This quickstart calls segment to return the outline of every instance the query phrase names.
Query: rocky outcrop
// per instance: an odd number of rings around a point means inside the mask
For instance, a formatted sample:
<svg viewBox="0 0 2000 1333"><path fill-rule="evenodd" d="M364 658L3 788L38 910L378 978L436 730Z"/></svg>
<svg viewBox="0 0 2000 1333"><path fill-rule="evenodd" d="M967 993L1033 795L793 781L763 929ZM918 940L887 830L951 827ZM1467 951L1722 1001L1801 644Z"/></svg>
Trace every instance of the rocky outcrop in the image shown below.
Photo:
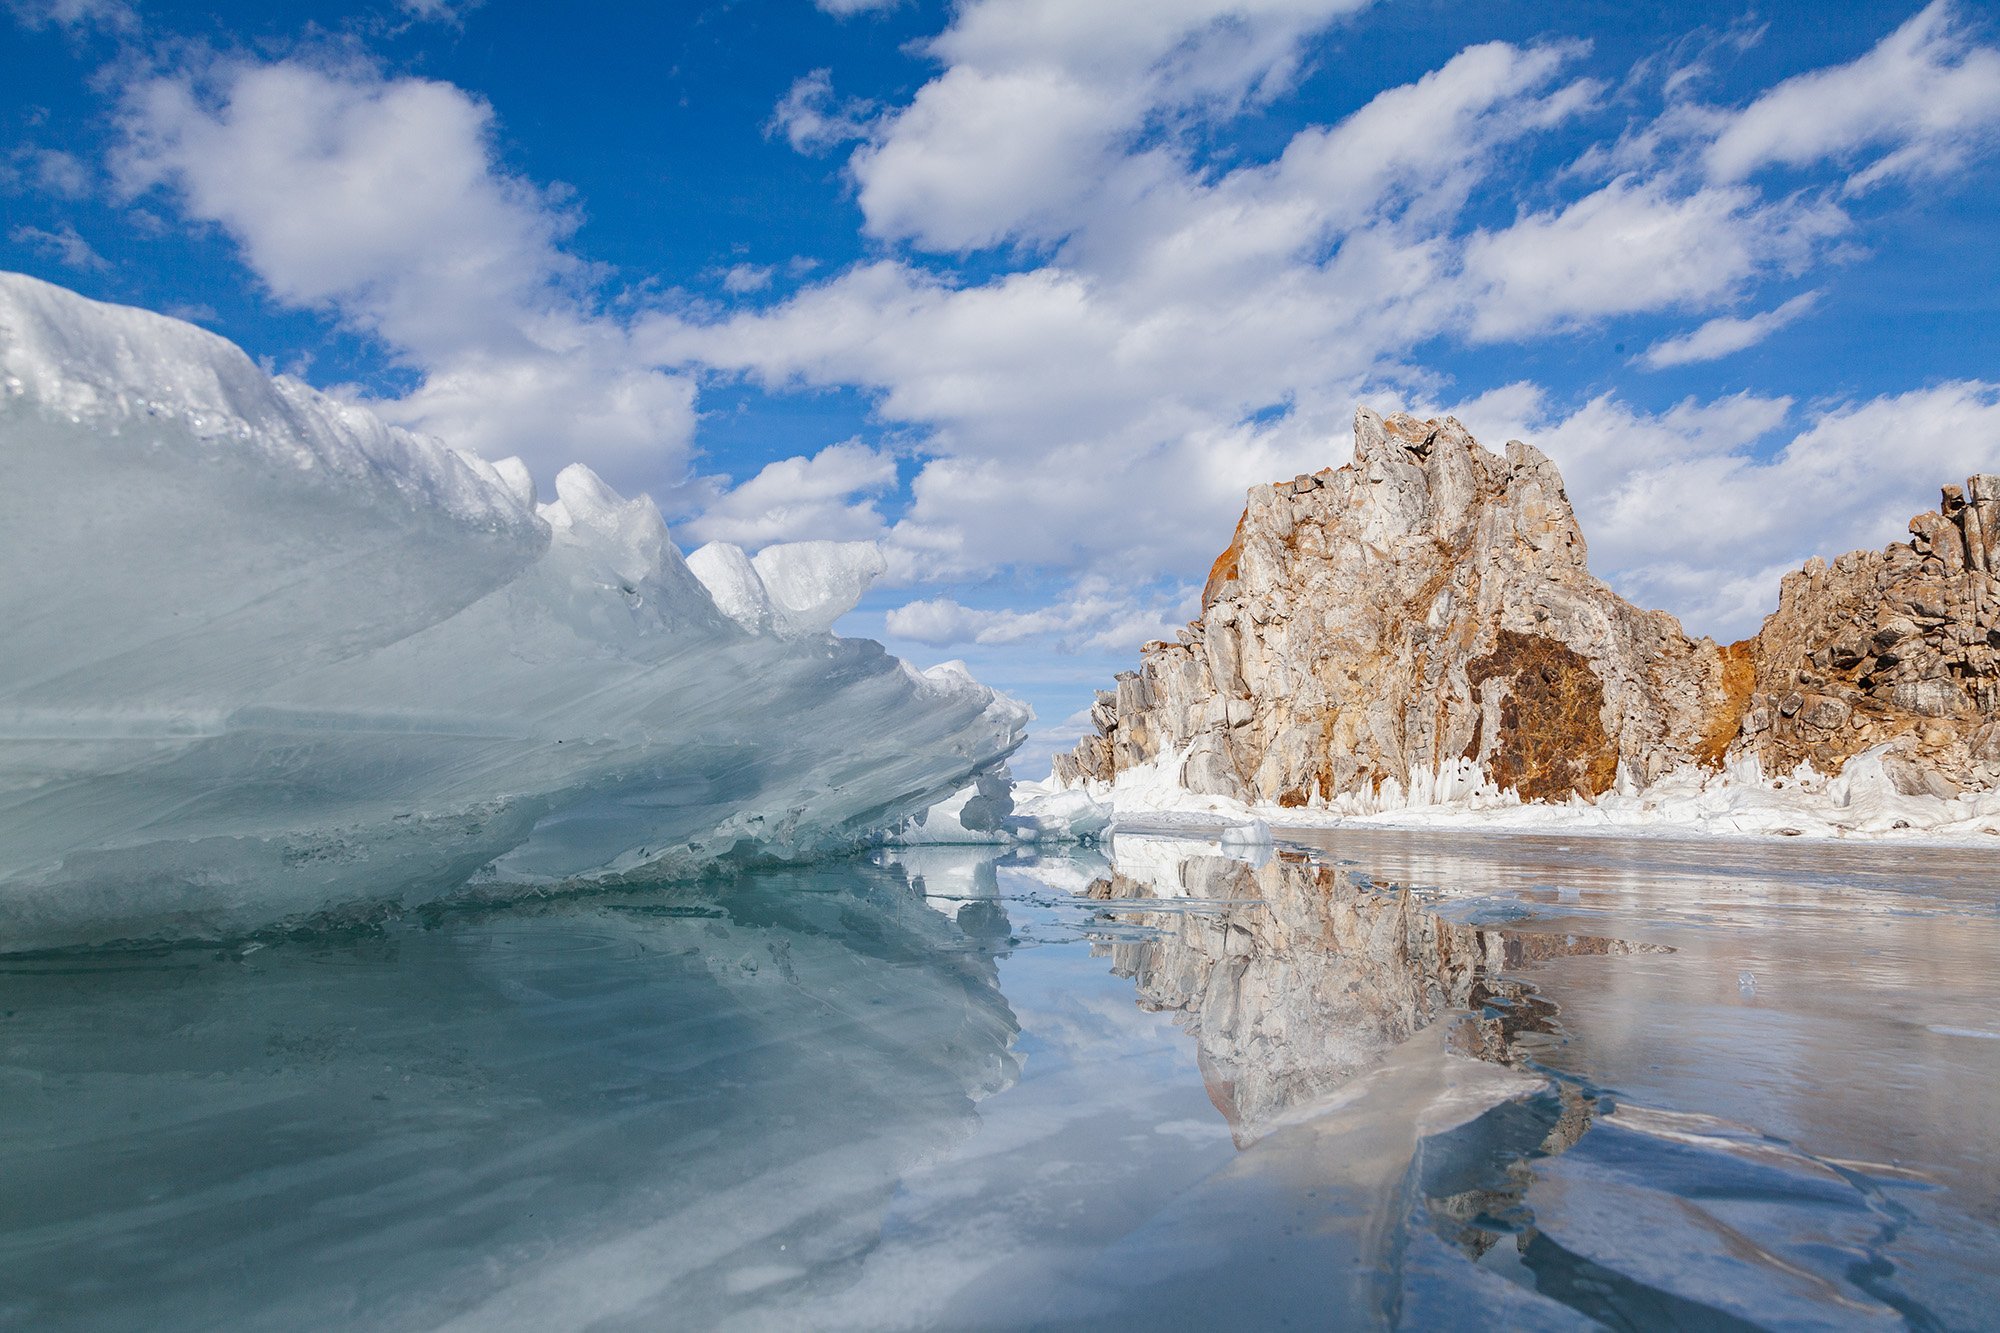
<svg viewBox="0 0 2000 1333"><path fill-rule="evenodd" d="M2000 477L1979 474L1961 486L1944 486L1940 509L1911 519L1912 540L1877 551L1852 551L1829 563L1817 558L1782 581L1778 608L1749 646L1756 687L1743 720L1741 746L1758 754L1768 771L1787 771L1806 761L1822 772L1835 772L1855 753L1882 744L1892 747L1886 766L1897 787L1908 794L1954 795L1965 787L1990 787L2000 780Z"/></svg>
<svg viewBox="0 0 2000 1333"><path fill-rule="evenodd" d="M1585 543L1554 465L1531 446L1511 441L1503 458L1480 447L1456 420L1426 421L1359 412L1353 464L1253 490L1233 541L1210 573L1201 615L1175 643L1148 644L1138 671L1123 675L1092 711L1099 731L1057 764L1063 779L1103 778L1169 754L1183 754L1181 783L1194 791L1297 806L1389 786L1406 793L1465 761L1539 799L1599 794L1624 767L1643 780L1697 756L1715 760L1732 737L1748 680L1738 659L1708 640L1689 640L1673 616L1632 606L1587 571Z"/></svg>
<svg viewBox="0 0 2000 1333"><path fill-rule="evenodd" d="M1097 731L1055 762L1062 781L1110 780L1126 769L1172 759L1178 783L1193 792L1297 806L1354 798L1396 803L1474 773L1531 801L1598 796L1623 774L1642 784L1689 763L1715 769L1733 754L1754 753L1772 772L1808 761L1828 773L1871 745L1894 744L1900 785L1943 794L2000 777L2000 477L1947 488L1942 511L1913 519L1911 542L1813 564L1785 580L1779 608L1756 638L1728 646L1689 637L1670 614L1636 608L1588 572L1584 540L1554 464L1526 443L1509 442L1502 457L1482 448L1457 421L1358 412L1354 463L1252 490L1233 539L1210 571L1199 617L1172 643L1155 641L1091 710Z"/></svg>

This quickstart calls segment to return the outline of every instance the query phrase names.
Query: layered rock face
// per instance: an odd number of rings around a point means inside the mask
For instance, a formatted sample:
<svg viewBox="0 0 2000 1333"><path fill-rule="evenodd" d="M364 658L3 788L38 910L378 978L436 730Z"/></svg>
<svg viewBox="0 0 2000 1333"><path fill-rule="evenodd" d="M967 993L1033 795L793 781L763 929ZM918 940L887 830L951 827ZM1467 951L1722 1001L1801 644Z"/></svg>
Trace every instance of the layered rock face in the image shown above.
<svg viewBox="0 0 2000 1333"><path fill-rule="evenodd" d="M1942 510L1912 520L1912 541L1813 564L1784 580L1779 609L1756 638L1725 647L1688 637L1670 614L1636 608L1588 573L1585 543L1554 464L1517 440L1500 457L1479 446L1457 421L1357 413L1354 463L1252 490L1232 543L1213 566L1197 618L1175 643L1154 642L1092 709L1097 732L1055 763L1062 781L1111 780L1124 770L1177 756L1177 783L1193 792L1298 806L1354 797L1396 804L1476 771L1529 801L1598 796L1624 772L1641 784L1688 763L1715 769L1733 754L1754 753L1774 773L1807 761L1829 774L1860 750L1891 743L1898 786L1944 794L2000 777L2000 477L1947 488Z"/></svg>
<svg viewBox="0 0 2000 1333"><path fill-rule="evenodd" d="M1365 409L1357 415L1354 463L1252 490L1233 542L1215 564L1203 596L1203 613L1176 642L1147 644L1139 671L1123 675L1092 711L1100 732L1057 761L1062 779L1103 779L1166 754L1186 753L1179 781L1192 791L1297 806L1353 793L1410 792L1468 761L1530 800L1606 791L1622 764L1643 781L1694 757L1715 762L1733 737L1750 681L1747 663L1706 640L1689 640L1673 616L1632 606L1587 572L1585 544L1555 466L1531 446L1510 441L1502 458L1480 447L1457 421L1379 416Z"/></svg>
<svg viewBox="0 0 2000 1333"><path fill-rule="evenodd" d="M2000 780L2000 477L1982 475L1943 489L1941 508L1912 519L1910 542L1842 555L1829 564L1816 558L1781 583L1779 606L1751 643L1756 687L1743 721L1740 745L1758 754L1768 771L1787 771L1803 761L1833 773L1853 754L1875 745L1891 744L1890 776L1905 792L1952 796L1965 787L1990 787Z"/></svg>

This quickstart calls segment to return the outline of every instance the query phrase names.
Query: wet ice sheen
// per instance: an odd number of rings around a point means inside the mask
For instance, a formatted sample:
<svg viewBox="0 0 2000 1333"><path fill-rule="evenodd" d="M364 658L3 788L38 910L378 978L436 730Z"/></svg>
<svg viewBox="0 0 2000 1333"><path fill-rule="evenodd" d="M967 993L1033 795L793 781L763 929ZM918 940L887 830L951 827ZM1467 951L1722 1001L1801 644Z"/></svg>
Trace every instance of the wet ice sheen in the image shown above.
<svg viewBox="0 0 2000 1333"><path fill-rule="evenodd" d="M1996 887L1978 854L1369 832L1328 834L1314 853L1123 837L1105 858L930 847L711 884L409 914L365 931L5 958L0 972L0 1323L24 1327L894 1327L1465 1326L1982 1327L2000 1293L2000 1041Z"/></svg>

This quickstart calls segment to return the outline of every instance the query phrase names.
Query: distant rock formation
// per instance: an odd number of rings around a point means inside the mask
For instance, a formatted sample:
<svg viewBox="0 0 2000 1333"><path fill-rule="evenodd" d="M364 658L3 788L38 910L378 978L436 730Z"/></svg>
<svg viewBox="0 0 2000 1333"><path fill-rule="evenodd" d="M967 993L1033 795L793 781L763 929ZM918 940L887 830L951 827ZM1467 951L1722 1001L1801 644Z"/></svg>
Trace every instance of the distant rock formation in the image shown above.
<svg viewBox="0 0 2000 1333"><path fill-rule="evenodd" d="M1960 486L1944 486L1941 509L1911 519L1912 540L1877 551L1851 551L1829 564L1817 557L1782 581L1778 608L1751 642L1755 685L1738 744L1757 752L1769 771L1788 771L1802 761L1831 773L1860 750L1889 743L1889 773L1901 791L1949 796L1966 787L1990 787L2000 778L2000 476L1976 475Z"/></svg>
<svg viewBox="0 0 2000 1333"><path fill-rule="evenodd" d="M1941 794L2000 780L2000 478L1981 476L1945 491L1944 509L1912 520L1913 541L1812 564L1784 581L1779 608L1756 638L1725 646L1687 636L1674 616L1633 606L1588 572L1584 540L1554 464L1518 440L1496 457L1455 421L1358 412L1354 463L1252 490L1233 539L1211 570L1198 618L1172 643L1154 642L1091 710L1097 731L1055 762L1062 781L1111 780L1121 771L1177 755L1179 784L1193 792L1304 807L1350 795L1403 800L1474 772L1530 801L1599 796L1623 774L1642 784L1689 763L1710 768L1752 752L1774 773L1806 761L1833 773L1854 753L1888 743L1898 787Z"/></svg>

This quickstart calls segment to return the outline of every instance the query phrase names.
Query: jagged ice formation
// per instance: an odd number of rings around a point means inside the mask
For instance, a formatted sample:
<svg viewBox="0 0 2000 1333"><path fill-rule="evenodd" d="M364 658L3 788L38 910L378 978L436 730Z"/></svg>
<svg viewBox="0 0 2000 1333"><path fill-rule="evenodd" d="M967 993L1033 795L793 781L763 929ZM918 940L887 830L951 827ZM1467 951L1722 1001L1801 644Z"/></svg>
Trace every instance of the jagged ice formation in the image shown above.
<svg viewBox="0 0 2000 1333"><path fill-rule="evenodd" d="M175 319L97 303L21 275L0 275L0 871L0 949L168 932L224 932L362 901L683 873L735 851L795 857L854 842L998 766L1022 739L1028 710L952 669L919 673L874 644L827 634L882 566L870 543L804 543L757 554L711 545L684 561L649 499L623 499L580 465L563 470L546 505L517 460L493 464L405 432L291 379L267 377L234 345Z"/></svg>

